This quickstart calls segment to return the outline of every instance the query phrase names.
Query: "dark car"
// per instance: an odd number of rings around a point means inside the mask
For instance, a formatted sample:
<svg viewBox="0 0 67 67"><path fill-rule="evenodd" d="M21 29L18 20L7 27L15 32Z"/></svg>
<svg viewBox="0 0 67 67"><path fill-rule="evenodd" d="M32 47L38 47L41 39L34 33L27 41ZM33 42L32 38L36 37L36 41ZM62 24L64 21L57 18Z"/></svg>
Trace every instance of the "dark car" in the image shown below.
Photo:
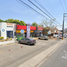
<svg viewBox="0 0 67 67"><path fill-rule="evenodd" d="M30 44L34 44L34 46L36 42L37 41L31 38L24 38L20 40L19 39L19 43L24 43L30 45Z"/></svg>
<svg viewBox="0 0 67 67"><path fill-rule="evenodd" d="M48 40L48 36L42 36L37 38L42 39Z"/></svg>

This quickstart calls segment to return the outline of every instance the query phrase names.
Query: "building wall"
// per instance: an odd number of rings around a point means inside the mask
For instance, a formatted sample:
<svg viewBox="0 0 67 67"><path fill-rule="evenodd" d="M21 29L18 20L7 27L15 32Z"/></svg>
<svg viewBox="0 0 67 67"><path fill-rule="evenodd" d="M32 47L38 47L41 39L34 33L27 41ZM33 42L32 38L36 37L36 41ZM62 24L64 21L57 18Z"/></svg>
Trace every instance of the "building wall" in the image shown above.
<svg viewBox="0 0 67 67"><path fill-rule="evenodd" d="M5 37L3 38L6 39L7 38L6 29L6 23L2 23L1 26L1 36Z"/></svg>
<svg viewBox="0 0 67 67"><path fill-rule="evenodd" d="M8 35L14 37L14 34L16 32L16 27L15 27L16 25L12 23L4 23L4 22L0 23L0 31L1 31L1 34L0 35L4 37L5 40L7 38ZM12 32L12 34L10 32ZM8 33L8 34L7 33ZM9 33L10 33L10 34Z"/></svg>
<svg viewBox="0 0 67 67"><path fill-rule="evenodd" d="M0 24L0 37L1 35L1 22Z"/></svg>

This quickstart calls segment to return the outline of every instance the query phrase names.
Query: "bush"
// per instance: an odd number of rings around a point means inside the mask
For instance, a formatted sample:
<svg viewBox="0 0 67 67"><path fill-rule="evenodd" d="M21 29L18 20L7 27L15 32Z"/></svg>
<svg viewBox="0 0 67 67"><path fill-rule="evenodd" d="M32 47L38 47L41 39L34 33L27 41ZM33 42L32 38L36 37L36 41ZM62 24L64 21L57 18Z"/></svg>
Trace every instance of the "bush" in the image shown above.
<svg viewBox="0 0 67 67"><path fill-rule="evenodd" d="M0 37L0 40L4 39L4 37Z"/></svg>
<svg viewBox="0 0 67 67"><path fill-rule="evenodd" d="M9 39L9 37L6 38Z"/></svg>
<svg viewBox="0 0 67 67"><path fill-rule="evenodd" d="M12 38L9 39L12 40Z"/></svg>

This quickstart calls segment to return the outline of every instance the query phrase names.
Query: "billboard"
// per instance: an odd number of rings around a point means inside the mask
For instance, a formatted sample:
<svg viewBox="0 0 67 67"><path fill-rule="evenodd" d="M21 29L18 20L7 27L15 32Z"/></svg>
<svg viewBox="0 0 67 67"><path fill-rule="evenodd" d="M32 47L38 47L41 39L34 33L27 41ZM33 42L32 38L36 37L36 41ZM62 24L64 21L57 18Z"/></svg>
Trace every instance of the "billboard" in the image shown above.
<svg viewBox="0 0 67 67"><path fill-rule="evenodd" d="M27 38L31 37L30 36L30 26L27 26Z"/></svg>

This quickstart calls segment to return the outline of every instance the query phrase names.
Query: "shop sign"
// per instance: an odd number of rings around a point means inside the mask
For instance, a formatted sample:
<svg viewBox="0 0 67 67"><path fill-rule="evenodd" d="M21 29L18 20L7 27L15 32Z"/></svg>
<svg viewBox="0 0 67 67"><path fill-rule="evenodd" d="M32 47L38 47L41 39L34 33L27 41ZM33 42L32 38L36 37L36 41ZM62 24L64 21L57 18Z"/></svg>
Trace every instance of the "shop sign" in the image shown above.
<svg viewBox="0 0 67 67"><path fill-rule="evenodd" d="M27 26L27 37L30 37L30 26Z"/></svg>
<svg viewBox="0 0 67 67"><path fill-rule="evenodd" d="M11 26L12 25L14 24L12 23L7 23L7 25Z"/></svg>
<svg viewBox="0 0 67 67"><path fill-rule="evenodd" d="M43 27L38 27L38 30L43 30Z"/></svg>
<svg viewBox="0 0 67 67"><path fill-rule="evenodd" d="M21 30L21 33L24 33L24 30Z"/></svg>
<svg viewBox="0 0 67 67"><path fill-rule="evenodd" d="M13 23L7 23L7 27L13 28L11 27L13 27Z"/></svg>

